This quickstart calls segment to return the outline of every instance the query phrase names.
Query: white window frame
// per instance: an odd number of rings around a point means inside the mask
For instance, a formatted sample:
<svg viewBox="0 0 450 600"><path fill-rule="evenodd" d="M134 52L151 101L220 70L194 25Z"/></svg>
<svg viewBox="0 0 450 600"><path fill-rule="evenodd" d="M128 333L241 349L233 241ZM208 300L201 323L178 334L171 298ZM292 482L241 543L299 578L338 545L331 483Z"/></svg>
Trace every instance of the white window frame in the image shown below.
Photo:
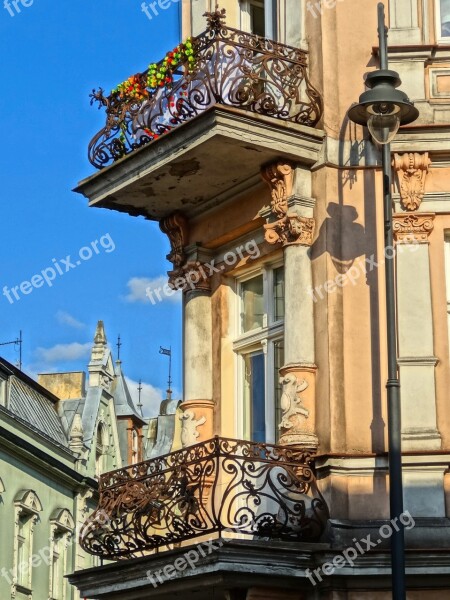
<svg viewBox="0 0 450 600"><path fill-rule="evenodd" d="M251 34L251 15L250 4L256 4L260 5L263 4L265 13L265 33L264 37L278 42L278 27L276 21L274 24L273 15L275 11L274 6L275 3L277 10L277 19L279 19L279 9L278 4L279 0L242 0L239 2L240 6L240 29Z"/></svg>
<svg viewBox="0 0 450 600"><path fill-rule="evenodd" d="M435 21L436 40L438 44L445 44L450 45L450 35L442 37L441 32L442 25L441 18L441 0L435 0Z"/></svg>
<svg viewBox="0 0 450 600"><path fill-rule="evenodd" d="M49 600L66 600L68 583L63 576L68 570L68 548L75 529L75 525L73 517L69 510L61 508L54 511L50 518L50 551ZM54 562L58 552L58 560L61 571L58 575L58 582L54 581Z"/></svg>
<svg viewBox="0 0 450 600"><path fill-rule="evenodd" d="M275 356L274 343L284 339L284 319L272 320L274 312L273 285L273 270L284 266L283 260L277 260L246 272L235 280L235 297L237 301L237 307L235 323L235 335L232 349L235 353L235 361L236 383L235 392L236 404L235 408L236 420L236 434L239 439L249 439L249 432L245 430L244 407L244 393L243 384L245 373L244 355L260 351L264 352L265 394L266 443L275 443L275 439L277 423L275 423L275 405L273 394L275 387L275 380L273 367ZM241 316L243 308L241 289L242 284L261 274L263 275L263 287L264 311L263 326L244 333L241 332Z"/></svg>
<svg viewBox="0 0 450 600"><path fill-rule="evenodd" d="M15 519L13 559L13 578L11 594L15 598L17 591L27 596L31 600L32 596L33 547L34 529L39 519L39 514L42 510L42 505L36 493L32 490L22 490L14 497L14 509ZM27 572L25 574L26 580L22 579L19 569L20 565L19 562L20 556L19 539L21 522L24 518L27 519L26 523L27 527L26 536L28 563Z"/></svg>

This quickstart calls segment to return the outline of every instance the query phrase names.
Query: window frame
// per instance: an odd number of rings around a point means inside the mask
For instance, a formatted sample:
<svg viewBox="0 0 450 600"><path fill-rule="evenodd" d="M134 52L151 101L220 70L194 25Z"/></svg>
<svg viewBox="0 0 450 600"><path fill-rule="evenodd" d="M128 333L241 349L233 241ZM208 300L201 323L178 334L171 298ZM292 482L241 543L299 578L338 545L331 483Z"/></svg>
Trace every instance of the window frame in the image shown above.
<svg viewBox="0 0 450 600"><path fill-rule="evenodd" d="M250 410L244 406L245 355L263 351L264 356L265 390L265 397L266 443L276 443L278 423L275 422L276 416L274 391L275 393L275 343L284 340L284 319L274 320L275 303L274 298L274 272L277 268L284 267L283 259L279 259L251 269L235 279L235 298L237 302L237 308L234 328L235 334L233 344L233 350L235 354L235 371L236 375L235 390L236 403L235 407L236 421L235 425L237 438L251 440L251 435L248 426L250 418L244 418L244 414L250 415ZM263 326L243 333L241 326L242 321L243 301L241 290L241 284L261 274L263 275L263 291L264 313Z"/></svg>
<svg viewBox="0 0 450 600"><path fill-rule="evenodd" d="M42 510L42 505L36 493L32 490L22 490L14 497L14 511L15 515L14 524L13 574L12 595L15 596L17 591L25 594L31 596L32 590L33 555L34 529L39 520L39 514ZM26 554L28 564L27 573L23 573L24 579L19 568L22 563L21 558L20 542L21 522L24 523L27 528L24 539L27 545Z"/></svg>
<svg viewBox="0 0 450 600"><path fill-rule="evenodd" d="M441 5L441 0L435 0L434 8L435 10L435 25L436 43L444 45L450 45L450 34L447 36L442 36L442 28Z"/></svg>
<svg viewBox="0 0 450 600"><path fill-rule="evenodd" d="M75 529L75 525L73 517L68 509L57 509L52 514L50 518L50 552L51 550L49 569L49 600L66 600L68 597L67 593L68 583L64 576L68 569L69 557L68 548ZM58 561L58 581L56 582L58 589L55 585L55 555L57 555Z"/></svg>

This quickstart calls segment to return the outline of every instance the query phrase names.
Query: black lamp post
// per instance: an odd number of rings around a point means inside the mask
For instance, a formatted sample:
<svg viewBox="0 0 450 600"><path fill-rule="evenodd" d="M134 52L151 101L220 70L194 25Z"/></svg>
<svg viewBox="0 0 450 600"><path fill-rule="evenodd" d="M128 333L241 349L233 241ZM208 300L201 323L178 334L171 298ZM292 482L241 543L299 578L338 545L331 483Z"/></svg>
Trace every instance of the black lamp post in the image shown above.
<svg viewBox="0 0 450 600"><path fill-rule="evenodd" d="M388 70L387 43L387 29L385 25L384 4L378 3L378 29L380 53L380 69L367 75L366 84L370 89L360 96L359 103L351 108L348 113L349 119L358 124L367 126L374 140L382 146L385 250L393 246L391 183L391 162L390 143L397 132L400 125L410 123L417 119L419 113L404 93L396 88L402 83L397 72ZM394 272L394 257L391 251L385 254L388 372L387 389L389 474L390 484L390 513L391 519L397 518L399 530L393 532L391 539L392 592L393 600L406 600L405 579L405 557L404 530L398 518L403 512L402 458L401 453L401 424L400 385L398 377L397 358L396 303Z"/></svg>

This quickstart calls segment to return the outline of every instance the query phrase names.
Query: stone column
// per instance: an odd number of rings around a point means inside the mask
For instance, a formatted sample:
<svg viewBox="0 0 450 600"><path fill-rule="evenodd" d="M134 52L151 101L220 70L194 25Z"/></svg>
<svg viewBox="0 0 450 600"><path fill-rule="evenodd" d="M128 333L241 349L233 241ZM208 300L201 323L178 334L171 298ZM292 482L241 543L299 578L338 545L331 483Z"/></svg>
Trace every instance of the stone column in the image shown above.
<svg viewBox="0 0 450 600"><path fill-rule="evenodd" d="M317 368L315 364L313 304L311 292L312 286L312 273L309 249L312 244L315 224L313 217L314 201L310 196L310 171L284 163L277 163L266 168L262 174L271 189L272 199L270 210L265 215L268 221L265 227L267 241L272 244L280 244L284 250L285 286L285 325L284 332L285 364L280 370L280 382L283 387L281 401L282 419L279 425L281 434L280 443L315 450L318 446L318 441L315 431L315 380Z"/></svg>
<svg viewBox="0 0 450 600"><path fill-rule="evenodd" d="M397 244L397 283L399 367L401 391L402 419L402 445L405 450L428 450L441 448L441 439L437 429L436 410L435 367L438 361L434 355L433 325L428 238L433 229L434 214L422 213L394 214L394 233Z"/></svg>
<svg viewBox="0 0 450 600"><path fill-rule="evenodd" d="M188 234L188 224L182 213L174 213L160 223L161 230L168 235L171 245L171 251L167 258L173 265L173 270L168 273L170 287L183 290L183 334L184 386L182 407L183 413L181 417L182 423L181 440L183 448L209 439L215 434L213 421L214 407L212 396L212 318L209 270L206 264L211 258L210 253L196 245L186 246Z"/></svg>

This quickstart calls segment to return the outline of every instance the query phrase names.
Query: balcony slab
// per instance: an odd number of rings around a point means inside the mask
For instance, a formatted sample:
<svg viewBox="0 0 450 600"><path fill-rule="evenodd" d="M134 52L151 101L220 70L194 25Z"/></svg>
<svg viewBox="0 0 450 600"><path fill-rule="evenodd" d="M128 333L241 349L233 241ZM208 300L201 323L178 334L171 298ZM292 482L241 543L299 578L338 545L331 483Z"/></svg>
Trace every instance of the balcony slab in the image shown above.
<svg viewBox="0 0 450 600"><path fill-rule="evenodd" d="M90 206L120 211L158 221L176 211L182 211L186 217L192 218L232 198L260 183L260 170L262 165L281 159L290 160L310 167L318 161L325 134L321 130L220 105L216 105L197 117L133 152L81 182L74 190L88 198Z"/></svg>

